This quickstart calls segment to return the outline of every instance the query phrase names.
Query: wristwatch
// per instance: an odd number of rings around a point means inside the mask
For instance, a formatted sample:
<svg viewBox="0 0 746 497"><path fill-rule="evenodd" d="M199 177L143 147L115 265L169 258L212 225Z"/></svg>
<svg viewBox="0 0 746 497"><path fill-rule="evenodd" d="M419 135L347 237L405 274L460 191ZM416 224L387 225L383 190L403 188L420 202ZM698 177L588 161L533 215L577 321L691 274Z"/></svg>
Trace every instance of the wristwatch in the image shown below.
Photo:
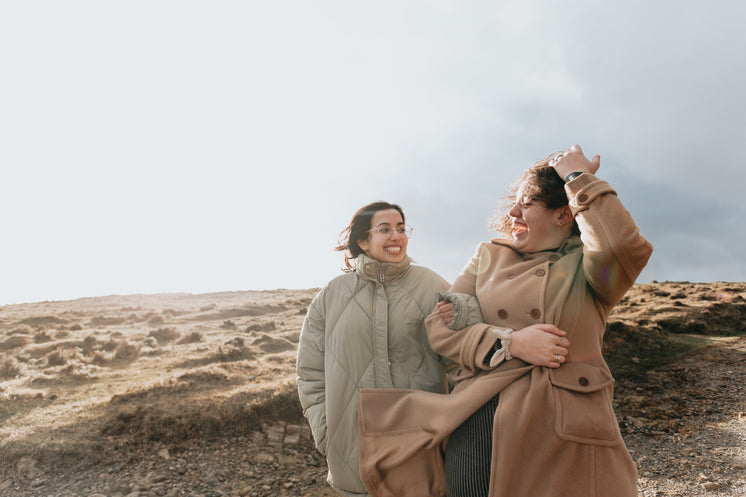
<svg viewBox="0 0 746 497"><path fill-rule="evenodd" d="M573 180L584 173L585 172L572 172L565 177L565 182L567 183Z"/></svg>

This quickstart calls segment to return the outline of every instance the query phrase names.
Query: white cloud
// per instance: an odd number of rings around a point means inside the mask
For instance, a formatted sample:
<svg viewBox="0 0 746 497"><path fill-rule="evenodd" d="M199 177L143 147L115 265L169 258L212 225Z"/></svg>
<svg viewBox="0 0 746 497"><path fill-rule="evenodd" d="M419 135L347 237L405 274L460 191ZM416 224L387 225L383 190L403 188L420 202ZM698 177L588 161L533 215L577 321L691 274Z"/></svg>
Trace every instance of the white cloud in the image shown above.
<svg viewBox="0 0 746 497"><path fill-rule="evenodd" d="M295 2L250 3L134 2L118 5L95 2L5 3L0 10L0 59L6 75L0 83L0 131L6 139L0 153L4 171L0 208L5 214L1 269L6 284L0 302L118 293L320 286L338 271L342 259L332 250L339 232L359 206L379 198L402 203L417 230L410 251L420 261L453 278L478 241L487 237L485 222L510 182L535 159L577 142L590 154L602 154L602 171L630 193L625 201L656 244L655 260L645 274L657 279L705 279L722 275L700 255L674 249L681 240L716 239L718 260L730 262L745 233L735 213L745 205L739 152L746 130L746 71L739 62L746 47L746 4L737 1L616 3L589 0L560 4L553 2ZM693 220L679 233L672 229L682 210ZM746 280L746 270L736 264L731 277Z"/></svg>

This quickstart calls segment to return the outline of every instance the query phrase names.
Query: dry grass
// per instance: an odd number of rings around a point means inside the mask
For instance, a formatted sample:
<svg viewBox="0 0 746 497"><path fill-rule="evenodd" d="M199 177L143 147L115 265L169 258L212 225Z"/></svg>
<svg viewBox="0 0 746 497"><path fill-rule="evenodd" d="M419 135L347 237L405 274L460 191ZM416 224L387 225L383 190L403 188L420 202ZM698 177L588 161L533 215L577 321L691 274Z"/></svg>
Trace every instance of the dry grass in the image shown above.
<svg viewBox="0 0 746 497"><path fill-rule="evenodd" d="M104 460L121 445L135 446L155 441L170 442L250 434L268 421L299 421L302 416L296 393L293 364L303 312L317 290L261 292L236 292L202 295L116 296L0 307L0 459L10 464L27 455L44 464L87 465ZM261 317L271 313L271 321Z"/></svg>
<svg viewBox="0 0 746 497"><path fill-rule="evenodd" d="M0 307L0 460L12 465L27 455L40 463L73 468L107 460L118 449L163 442L172 444L247 435L267 424L279 421L300 422L301 412L296 393L294 362L303 316L316 290L281 290L261 292L236 292L200 295L116 296ZM698 284L665 282L636 285L612 314L605 341L605 354L617 375L634 374L705 341L700 336L743 334L746 317L746 284L722 283Z"/></svg>

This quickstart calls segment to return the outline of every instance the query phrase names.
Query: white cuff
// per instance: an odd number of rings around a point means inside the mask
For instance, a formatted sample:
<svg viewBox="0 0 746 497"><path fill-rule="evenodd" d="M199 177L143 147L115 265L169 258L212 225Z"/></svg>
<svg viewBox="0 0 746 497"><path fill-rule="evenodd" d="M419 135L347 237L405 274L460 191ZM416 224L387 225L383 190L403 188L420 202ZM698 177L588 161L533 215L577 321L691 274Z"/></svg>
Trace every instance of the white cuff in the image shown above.
<svg viewBox="0 0 746 497"><path fill-rule="evenodd" d="M490 367L496 367L501 361L513 359L509 349L511 338L511 334L514 330L509 328L505 329L493 328L489 331L496 334L500 338L501 346L492 356L489 363Z"/></svg>

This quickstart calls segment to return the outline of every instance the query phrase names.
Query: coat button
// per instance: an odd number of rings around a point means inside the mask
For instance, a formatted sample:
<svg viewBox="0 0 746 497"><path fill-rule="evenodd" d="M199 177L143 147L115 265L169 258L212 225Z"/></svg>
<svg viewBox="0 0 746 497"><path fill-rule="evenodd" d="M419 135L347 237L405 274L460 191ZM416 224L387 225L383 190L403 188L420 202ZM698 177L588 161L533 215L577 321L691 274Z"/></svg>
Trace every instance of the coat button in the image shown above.
<svg viewBox="0 0 746 497"><path fill-rule="evenodd" d="M498 317L501 319L506 319L508 315L507 311L503 309L500 309L498 312Z"/></svg>
<svg viewBox="0 0 746 497"><path fill-rule="evenodd" d="M533 308L530 312L531 317L534 319L538 319L541 317L541 313L539 309Z"/></svg>
<svg viewBox="0 0 746 497"><path fill-rule="evenodd" d="M584 194L580 194L577 199L579 203L584 203L588 201L588 195Z"/></svg>
<svg viewBox="0 0 746 497"><path fill-rule="evenodd" d="M535 273L535 275L539 277L543 277L546 273L547 272L543 269L538 269Z"/></svg>
<svg viewBox="0 0 746 497"><path fill-rule="evenodd" d="M588 386L589 384L589 380L585 377L580 377L578 380L579 384L584 387Z"/></svg>

